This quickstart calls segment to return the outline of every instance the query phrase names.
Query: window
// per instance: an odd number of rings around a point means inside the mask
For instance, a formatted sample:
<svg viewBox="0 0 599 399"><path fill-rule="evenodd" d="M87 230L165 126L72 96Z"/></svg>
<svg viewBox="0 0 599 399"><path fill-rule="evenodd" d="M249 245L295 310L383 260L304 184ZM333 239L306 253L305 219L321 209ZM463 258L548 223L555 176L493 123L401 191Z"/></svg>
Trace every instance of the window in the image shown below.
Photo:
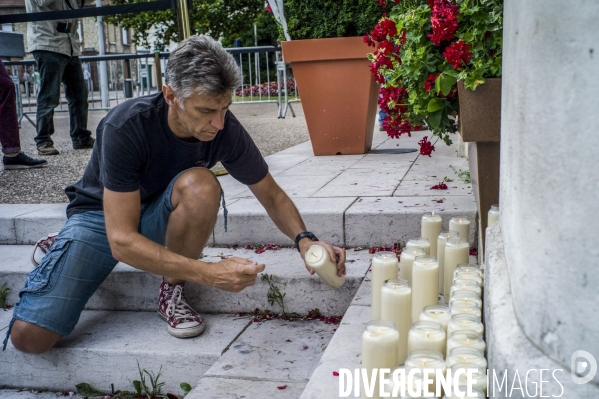
<svg viewBox="0 0 599 399"><path fill-rule="evenodd" d="M123 45L128 45L130 44L129 31L127 28L122 28L121 33L122 41Z"/></svg>
<svg viewBox="0 0 599 399"><path fill-rule="evenodd" d="M12 23L4 23L6 24L1 24L1 31L8 32L13 32L13 27Z"/></svg>

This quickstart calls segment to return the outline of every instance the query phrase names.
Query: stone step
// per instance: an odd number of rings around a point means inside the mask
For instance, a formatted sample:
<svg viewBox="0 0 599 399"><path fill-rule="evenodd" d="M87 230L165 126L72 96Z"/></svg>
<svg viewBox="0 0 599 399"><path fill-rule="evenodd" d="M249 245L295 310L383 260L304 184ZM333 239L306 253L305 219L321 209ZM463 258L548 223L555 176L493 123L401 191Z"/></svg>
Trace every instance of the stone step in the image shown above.
<svg viewBox="0 0 599 399"><path fill-rule="evenodd" d="M0 363L1 385L7 388L28 388L58 390L75 390L75 384L87 382L100 391L111 392L111 383L115 390L133 390L132 380L139 380L138 361L140 367L156 374L161 371L160 380L166 383L162 392L171 392L181 396L180 382L186 382L193 386L204 375L242 331L247 327L251 321L226 315L207 315L205 319L207 324L206 330L201 336L188 339L178 339L168 334L166 323L154 312L130 312L84 311L78 325L72 334L62 339L55 348L42 355L22 354L9 343ZM4 338L12 312L0 310L0 335Z"/></svg>
<svg viewBox="0 0 599 399"><path fill-rule="evenodd" d="M234 256L250 259L266 265L265 274L276 275L276 284L285 295L286 311L307 314L311 309L318 308L324 315L339 315L345 312L368 270L371 256L366 250L357 251L347 250L348 257L346 283L337 290L332 289L316 275L309 275L297 250L290 248L269 250L257 255L253 250L209 247L204 250L204 260L208 262L217 262L224 256ZM93 310L154 311L161 277L133 268L120 262L115 269L88 302L86 309ZM276 312L282 311L276 304L269 304L268 299L269 283L258 278L255 285L247 288L240 293L232 293L219 290L215 288L190 284L186 285L186 295L189 303L200 312L209 313L221 313L246 312L256 309L270 309ZM18 299L18 292L23 286L26 276L33 268L30 261L32 246L0 245L0 286L6 281L11 289L8 294L9 303L14 304Z"/></svg>
<svg viewBox="0 0 599 399"><path fill-rule="evenodd" d="M380 245L389 246L397 242L403 243L420 235L420 221L423 213L433 211L443 217L444 229L448 229L449 220L452 216L467 215L473 222L477 220L476 204L469 185L450 183L451 189L438 191L427 189L436 182L432 180L406 180L390 191L394 196L374 196L354 195L332 198L292 197L306 224L319 238L334 245L351 247ZM256 198L249 197L231 199L228 204L227 233L224 229L224 212L220 209L212 240L212 245L221 246L273 243L290 247L294 242L280 232ZM10 205L0 204L0 244L33 244L40 238L52 232L60 230L66 220L65 211L66 204ZM472 224L470 241L473 246L478 236L477 223ZM347 185L352 187L348 180Z"/></svg>

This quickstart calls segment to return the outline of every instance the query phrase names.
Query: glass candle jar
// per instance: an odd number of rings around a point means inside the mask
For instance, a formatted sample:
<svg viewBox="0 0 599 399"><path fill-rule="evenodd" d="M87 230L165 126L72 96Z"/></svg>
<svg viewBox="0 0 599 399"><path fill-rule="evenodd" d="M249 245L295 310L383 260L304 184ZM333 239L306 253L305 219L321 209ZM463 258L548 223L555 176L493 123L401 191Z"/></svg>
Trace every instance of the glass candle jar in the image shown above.
<svg viewBox="0 0 599 399"><path fill-rule="evenodd" d="M459 331L473 331L483 336L484 331L484 327L481 321L481 318L475 315L466 313L457 313L452 315L447 328L447 337L451 336L454 332Z"/></svg>
<svg viewBox="0 0 599 399"><path fill-rule="evenodd" d="M468 273L460 272L457 268L454 274L454 278L453 282L455 283L458 280L476 281L481 288L482 290L482 285L483 281L481 275L477 275L473 273Z"/></svg>
<svg viewBox="0 0 599 399"><path fill-rule="evenodd" d="M455 332L448 338L447 343L447 353L450 353L453 348L460 347L468 347L476 349L480 351L483 355L486 348L486 345L481 335L473 331L464 331L460 330Z"/></svg>
<svg viewBox="0 0 599 399"><path fill-rule="evenodd" d="M411 318L411 314L412 290L407 281L407 280L396 279L392 280L388 280L383 286L381 290L381 320L385 320L392 321L395 325L399 333L398 364L403 365L408 355L407 349L408 337L408 333L412 323Z"/></svg>
<svg viewBox="0 0 599 399"><path fill-rule="evenodd" d="M486 399L486 393L480 390L473 388L472 391L472 395L467 397L470 399L474 398L475 399ZM462 399L465 397L463 396L459 396L451 395L449 396L443 396L443 399ZM462 393L463 392L465 390L461 389Z"/></svg>
<svg viewBox="0 0 599 399"><path fill-rule="evenodd" d="M487 375L486 370L475 364L469 363L459 363L451 366L452 376L454 376L459 370L463 370L458 376L458 384L460 391L467 393L467 376L468 378L467 370L472 369L476 370L472 375L472 390L476 389L483 392L485 396L487 392ZM452 391L455 392L455 388L453 387Z"/></svg>
<svg viewBox="0 0 599 399"><path fill-rule="evenodd" d="M452 294L456 291L463 290L467 290L475 292L480 297L482 293L481 287L477 281L469 280L458 279L453 281L450 287L450 299Z"/></svg>
<svg viewBox="0 0 599 399"><path fill-rule="evenodd" d="M477 293L473 291L463 290L457 290L459 291L455 291L451 298L449 302L449 306L450 305L456 300L460 300L471 301L477 304L478 308L482 310L482 300Z"/></svg>
<svg viewBox="0 0 599 399"><path fill-rule="evenodd" d="M454 272L458 264L468 263L469 255L469 246L468 241L460 238L449 238L445 247L445 262L444 269L445 267L444 275L445 273L444 291L445 301L448 302L450 298L450 289L453 279Z"/></svg>
<svg viewBox="0 0 599 399"><path fill-rule="evenodd" d="M470 236L470 220L465 216L458 216L456 217L452 217L449 222L449 231L457 231L460 238L464 239L469 242Z"/></svg>
<svg viewBox="0 0 599 399"><path fill-rule="evenodd" d="M461 313L465 313L469 314L474 315L480 318L482 316L481 309L478 308L477 304L472 301L458 300L453 300L449 306L451 311L452 315Z"/></svg>
<svg viewBox="0 0 599 399"><path fill-rule="evenodd" d="M420 321L413 323L408 335L408 354L416 350L432 350L440 352L444 358L446 351L446 335L442 327L439 323L427 321Z"/></svg>
<svg viewBox="0 0 599 399"><path fill-rule="evenodd" d="M371 265L372 274L371 275L371 320L380 320L381 289L385 281L399 278L398 277L398 260L395 253L388 251L383 251L375 254L372 260Z"/></svg>
<svg viewBox="0 0 599 399"><path fill-rule="evenodd" d="M412 274L412 322L418 321L422 312L425 307L438 304L438 263L435 257L431 256L416 257L413 263Z"/></svg>
<svg viewBox="0 0 599 399"><path fill-rule="evenodd" d="M454 364L461 363L470 363L475 364L483 369L487 369L487 361L478 349L467 347L456 347L448 354L446 364L447 368L451 368Z"/></svg>
<svg viewBox="0 0 599 399"><path fill-rule="evenodd" d="M399 334L393 322L378 320L367 323L362 335L362 368L367 369L367 375L371 375L373 369L387 368L391 369L398 365L398 356ZM375 384L375 392L379 392L378 378Z"/></svg>
<svg viewBox="0 0 599 399"><path fill-rule="evenodd" d="M399 266L400 270L399 272L400 278L408 281L411 286L412 284L412 275L413 263L416 257L424 256L426 255L423 249L419 247L412 247L410 248L404 248L401 253Z"/></svg>
<svg viewBox="0 0 599 399"><path fill-rule="evenodd" d="M430 243L428 238L424 237L418 237L420 238L412 239L408 240L405 247L407 248L411 248L418 247L422 248L427 256L431 255L430 254Z"/></svg>
<svg viewBox="0 0 599 399"><path fill-rule="evenodd" d="M438 236L441 232L442 228L442 219L439 215L434 212L425 212L421 219L421 236L427 238L430 244L430 250L429 255L437 257L437 240Z"/></svg>
<svg viewBox="0 0 599 399"><path fill-rule="evenodd" d="M436 254L439 265L439 294L444 295L444 283L445 279L444 275L445 265L444 261L445 257L445 248L448 238L459 238L458 233L454 231L447 231L439 233L437 240L437 252Z"/></svg>
<svg viewBox="0 0 599 399"><path fill-rule="evenodd" d="M439 323L443 328L446 333L448 324L451 318L451 312L448 306L444 305L432 305L425 307L420 315L419 320L422 321L431 321Z"/></svg>
<svg viewBox="0 0 599 399"><path fill-rule="evenodd" d="M439 351L425 350L418 350L411 352L406 361L405 367L408 372L412 369L419 369L420 373L418 376L424 377L425 368L428 372L428 378L433 381L428 386L428 392L435 392L436 386L436 376L437 370L444 374L445 374L447 368L446 363L443 359L443 355Z"/></svg>
<svg viewBox="0 0 599 399"><path fill-rule="evenodd" d="M491 226L499 220L499 214L500 216L499 209L499 205L497 204L493 204L495 205L491 205L491 207L489 211L488 212L488 218L487 227Z"/></svg>

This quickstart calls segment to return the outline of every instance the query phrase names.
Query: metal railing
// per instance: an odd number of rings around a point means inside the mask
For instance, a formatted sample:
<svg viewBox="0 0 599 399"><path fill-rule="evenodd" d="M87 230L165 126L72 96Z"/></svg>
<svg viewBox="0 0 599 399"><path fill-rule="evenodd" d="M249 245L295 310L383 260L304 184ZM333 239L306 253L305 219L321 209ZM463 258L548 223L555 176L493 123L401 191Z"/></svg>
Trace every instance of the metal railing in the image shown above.
<svg viewBox="0 0 599 399"><path fill-rule="evenodd" d="M154 93L162 89L157 86L157 81L162 81L163 73L160 80L155 74L155 55L149 52L138 54L116 54L100 56L81 56L80 60L84 69L90 73L86 82L88 90L89 111L107 111L127 99ZM242 72L242 84L233 94L233 104L277 103L278 118L285 118L289 108L295 117L291 103L300 101L294 78L288 75L289 66L282 61L280 48L269 46L261 47L233 48L225 49L237 59ZM13 81L17 91L17 109L20 123L24 117L35 126L35 122L29 117L36 112L38 86L32 82L26 82L22 90L18 77L22 75L18 68L25 68L31 77L36 64L34 59L15 62L3 62L6 66L11 68ZM108 71L108 96L99 83L99 62L106 62ZM69 112L64 90L61 85L60 102L54 112ZM170 53L163 52L157 57L160 61L160 71L165 71L166 63ZM108 103L102 103L102 97L108 98Z"/></svg>

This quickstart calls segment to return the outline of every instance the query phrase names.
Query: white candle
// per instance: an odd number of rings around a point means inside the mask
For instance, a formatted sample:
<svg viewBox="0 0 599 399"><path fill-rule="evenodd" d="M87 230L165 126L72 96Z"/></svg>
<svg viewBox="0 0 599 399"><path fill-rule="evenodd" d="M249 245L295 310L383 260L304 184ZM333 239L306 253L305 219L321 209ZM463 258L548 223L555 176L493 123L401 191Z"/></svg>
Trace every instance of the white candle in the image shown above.
<svg viewBox="0 0 599 399"><path fill-rule="evenodd" d="M449 306L456 300L461 300L473 302L477 304L478 308L482 310L482 300L478 294L474 291L462 290L454 291L454 292L449 302Z"/></svg>
<svg viewBox="0 0 599 399"><path fill-rule="evenodd" d="M453 293L457 291L464 290L472 291L476 293L479 297L482 293L481 287L477 281L473 280L465 280L459 279L453 281L450 290L450 298Z"/></svg>
<svg viewBox="0 0 599 399"><path fill-rule="evenodd" d="M458 385L461 392L466 392L467 388L468 375L467 372L468 369L477 369L478 371L472 374L472 388L483 392L484 397L486 397L487 389L487 374L485 369L472 363L458 363L451 367L452 372L452 376L454 376L458 370L462 369L462 371L458 376Z"/></svg>
<svg viewBox="0 0 599 399"><path fill-rule="evenodd" d="M383 286L381 290L381 320L388 320L394 323L399 334L398 355L398 364L403 365L408 355L407 347L408 339L408 333L411 326L411 313L412 291L407 280L396 280L388 280Z"/></svg>
<svg viewBox="0 0 599 399"><path fill-rule="evenodd" d="M468 347L476 349L480 351L483 355L486 348L486 345L481 335L473 331L455 331L447 340L447 353L451 353L451 350L457 347Z"/></svg>
<svg viewBox="0 0 599 399"><path fill-rule="evenodd" d="M452 315L457 314L464 313L474 315L480 318L481 316L481 309L478 308L477 304L471 301L455 300L449 305Z"/></svg>
<svg viewBox="0 0 599 399"><path fill-rule="evenodd" d="M425 307L438 304L438 264L435 257L429 256L421 256L414 259L412 271L412 322L418 321L422 312Z"/></svg>
<svg viewBox="0 0 599 399"><path fill-rule="evenodd" d="M490 227L499 220L499 206L500 205L496 204L491 206L490 210L488 212L488 218L487 227Z"/></svg>
<svg viewBox="0 0 599 399"><path fill-rule="evenodd" d="M443 328L446 333L448 324L451 318L451 312L448 306L444 305L432 305L424 308L420 316L419 321L431 321L439 323Z"/></svg>
<svg viewBox="0 0 599 399"><path fill-rule="evenodd" d="M454 278L457 273L468 274L479 276L483 279L483 273L482 269L480 269L478 265L468 264L458 264L454 272Z"/></svg>
<svg viewBox="0 0 599 399"><path fill-rule="evenodd" d="M487 394L482 391L477 389L472 388L472 395L467 398L472 399L483 399L487 398ZM460 397L453 395L449 395L451 396L443 396L443 399L463 399L463 397L464 396ZM462 387L461 389L462 392L467 392Z"/></svg>
<svg viewBox="0 0 599 399"><path fill-rule="evenodd" d="M451 336L454 332L461 331L473 331L483 336L484 330L484 326L481 321L481 318L475 315L466 313L457 313L452 315L448 324L447 333L447 337Z"/></svg>
<svg viewBox="0 0 599 399"><path fill-rule="evenodd" d="M413 239L408 240L406 244L405 248L413 248L418 247L422 248L426 255L430 255L430 243L427 237L420 237L419 238Z"/></svg>
<svg viewBox="0 0 599 399"><path fill-rule="evenodd" d="M478 283L479 287L482 287L482 283L483 281L481 275L477 275L473 273L471 273L457 272L457 268L455 273L454 274L454 282L458 280L461 280L474 281Z"/></svg>
<svg viewBox="0 0 599 399"><path fill-rule="evenodd" d="M381 289L385 281L390 280L398 279L398 262L396 254L392 252L384 252L386 251L376 253L372 260L371 267L372 272L371 287L372 291L371 298L371 314L372 320L380 320Z"/></svg>
<svg viewBox="0 0 599 399"><path fill-rule="evenodd" d="M468 243L470 240L470 223L469 219L465 216L459 216L455 217L452 217L449 222L449 230L458 232L460 238L465 239Z"/></svg>
<svg viewBox="0 0 599 399"><path fill-rule="evenodd" d="M441 373L445 374L447 367L442 355L443 354L437 351L427 350L416 350L411 352L406 361L405 367L408 373L412 369L419 369L421 373L416 376L423 375L424 369L432 370L429 373L429 378L433 381L428 387L429 392L436 392L436 374L439 369Z"/></svg>
<svg viewBox="0 0 599 399"><path fill-rule="evenodd" d="M442 229L442 218L438 215L433 212L427 212L422 216L421 223L421 236L427 238L430 244L430 251L429 255L437 256L437 239Z"/></svg>
<svg viewBox="0 0 599 399"><path fill-rule="evenodd" d="M453 275L457 265L459 264L468 263L469 257L469 245L467 241L461 238L449 238L445 246L444 283L444 299L447 304L450 298L450 289L453 279Z"/></svg>
<svg viewBox="0 0 599 399"><path fill-rule="evenodd" d="M439 323L426 321L419 321L414 323L409 331L408 340L408 354L416 350L426 349L430 350L439 351L444 357L446 352L446 335Z"/></svg>
<svg viewBox="0 0 599 399"><path fill-rule="evenodd" d="M345 281L345 274L340 277L337 274L337 266L330 258L329 254L324 247L317 245L311 245L306 252L305 257L306 262L318 275L323 280L330 286L334 288L340 287Z"/></svg>
<svg viewBox="0 0 599 399"><path fill-rule="evenodd" d="M439 265L439 294L444 295L444 286L445 254L445 248L448 238L459 238L458 233L454 231L449 231L447 232L441 232L437 239L437 258Z"/></svg>
<svg viewBox="0 0 599 399"><path fill-rule="evenodd" d="M399 334L392 321L370 321L366 326L362 335L362 368L367 369L367 375L371 375L373 369L387 368L391 369L397 366L398 358L398 348ZM373 398L379 398L378 377L375 384Z"/></svg>
<svg viewBox="0 0 599 399"><path fill-rule="evenodd" d="M399 271L401 279L407 280L411 286L412 283L412 272L413 264L415 257L425 256L425 252L420 248L404 248L401 253L399 265L400 271Z"/></svg>
<svg viewBox="0 0 599 399"><path fill-rule="evenodd" d="M481 353L480 351L474 348L466 347L456 347L448 354L446 364L447 364L447 368L451 368L454 364L463 363L472 363L484 369L486 369L488 365L487 361Z"/></svg>

